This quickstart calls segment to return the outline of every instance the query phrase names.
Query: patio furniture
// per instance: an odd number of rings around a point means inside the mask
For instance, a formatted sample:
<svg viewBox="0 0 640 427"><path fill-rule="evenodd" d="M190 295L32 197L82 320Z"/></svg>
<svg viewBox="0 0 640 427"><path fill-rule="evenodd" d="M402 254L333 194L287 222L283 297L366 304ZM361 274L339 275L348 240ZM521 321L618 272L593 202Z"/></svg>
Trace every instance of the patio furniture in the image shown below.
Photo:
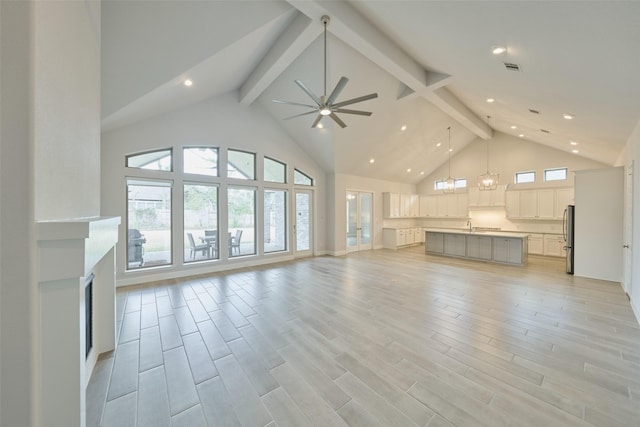
<svg viewBox="0 0 640 427"><path fill-rule="evenodd" d="M203 256L210 257L210 249L209 251L210 245L208 244L209 243L196 245L192 233L187 233L190 245L191 253L190 252L191 259L195 259L197 252L201 251Z"/></svg>
<svg viewBox="0 0 640 427"><path fill-rule="evenodd" d="M231 251L232 253L234 249L237 250L238 254L240 254L240 243L242 235L243 230L236 230L236 232L235 236L230 239L230 243Z"/></svg>

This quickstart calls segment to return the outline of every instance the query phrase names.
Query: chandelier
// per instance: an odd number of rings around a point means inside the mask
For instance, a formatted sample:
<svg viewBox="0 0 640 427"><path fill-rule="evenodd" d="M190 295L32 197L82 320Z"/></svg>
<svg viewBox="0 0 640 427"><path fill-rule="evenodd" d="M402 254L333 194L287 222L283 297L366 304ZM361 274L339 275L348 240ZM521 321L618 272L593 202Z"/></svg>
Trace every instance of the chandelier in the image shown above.
<svg viewBox="0 0 640 427"><path fill-rule="evenodd" d="M447 129L448 131L448 177L445 181L445 185L443 191L445 193L453 193L455 189L455 180L451 176L451 151L452 153L451 146L451 129L450 125Z"/></svg>
<svg viewBox="0 0 640 427"><path fill-rule="evenodd" d="M500 174L490 172L489 165L489 139L487 139L486 144L486 172L478 176L478 186L479 190L484 191L496 190L499 180ZM487 124L489 125L490 116L487 116Z"/></svg>

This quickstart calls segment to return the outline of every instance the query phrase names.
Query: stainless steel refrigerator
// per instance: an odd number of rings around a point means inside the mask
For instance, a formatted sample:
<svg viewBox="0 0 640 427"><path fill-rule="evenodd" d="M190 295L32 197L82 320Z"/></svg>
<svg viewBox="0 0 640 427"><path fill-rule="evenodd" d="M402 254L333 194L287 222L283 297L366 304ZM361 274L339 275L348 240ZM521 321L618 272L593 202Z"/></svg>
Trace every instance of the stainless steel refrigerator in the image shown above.
<svg viewBox="0 0 640 427"><path fill-rule="evenodd" d="M564 212L563 219L563 236L565 243L564 249L566 250L566 272L569 274L574 274L574 235L575 213L575 205L568 205Z"/></svg>

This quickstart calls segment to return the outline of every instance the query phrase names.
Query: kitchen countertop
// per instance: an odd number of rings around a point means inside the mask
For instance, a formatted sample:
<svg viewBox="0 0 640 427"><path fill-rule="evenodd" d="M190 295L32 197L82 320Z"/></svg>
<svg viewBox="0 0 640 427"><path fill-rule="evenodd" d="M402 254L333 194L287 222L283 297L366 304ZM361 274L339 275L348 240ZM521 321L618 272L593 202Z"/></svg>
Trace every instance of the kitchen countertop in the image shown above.
<svg viewBox="0 0 640 427"><path fill-rule="evenodd" d="M480 236L503 237L523 238L528 237L530 233L513 232L501 231L470 231L467 229L457 229L435 228L423 228L424 231L429 232L434 232L448 234L476 235Z"/></svg>

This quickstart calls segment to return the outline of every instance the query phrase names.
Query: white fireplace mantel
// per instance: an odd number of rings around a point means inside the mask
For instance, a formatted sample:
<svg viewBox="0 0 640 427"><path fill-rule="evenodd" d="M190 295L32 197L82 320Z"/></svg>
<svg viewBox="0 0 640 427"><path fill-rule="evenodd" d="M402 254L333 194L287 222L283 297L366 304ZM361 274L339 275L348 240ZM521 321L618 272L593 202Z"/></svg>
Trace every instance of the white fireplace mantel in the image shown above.
<svg viewBox="0 0 640 427"><path fill-rule="evenodd" d="M38 284L40 321L39 350L39 407L40 426L86 426L86 386L99 354L115 349L115 248L118 238L118 228L121 222L120 217L91 217L67 220L43 221L37 222L38 258ZM93 286L93 347L88 356L85 353L85 286L87 277L94 273Z"/></svg>

